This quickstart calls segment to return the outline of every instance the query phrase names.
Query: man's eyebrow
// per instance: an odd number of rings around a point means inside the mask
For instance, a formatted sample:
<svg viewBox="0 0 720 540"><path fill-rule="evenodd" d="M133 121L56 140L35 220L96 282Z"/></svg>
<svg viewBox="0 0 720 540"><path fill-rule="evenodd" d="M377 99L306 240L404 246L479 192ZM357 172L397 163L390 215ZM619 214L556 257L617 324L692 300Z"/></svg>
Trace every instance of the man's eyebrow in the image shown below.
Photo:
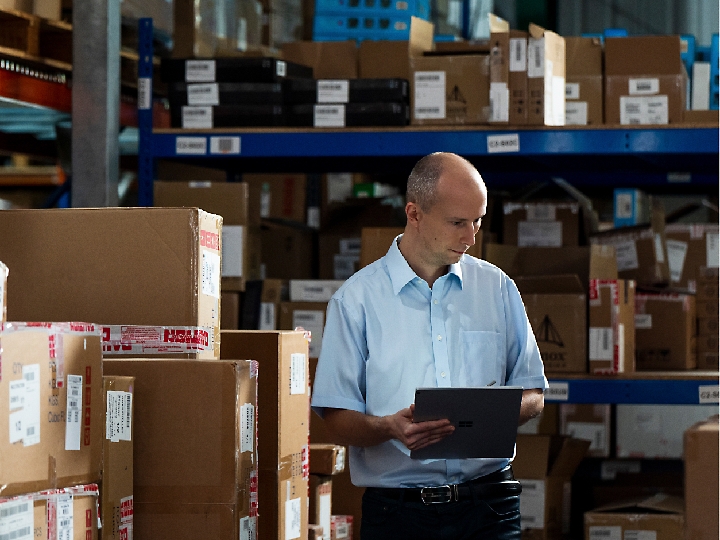
<svg viewBox="0 0 720 540"><path fill-rule="evenodd" d="M448 217L448 220L455 221L476 221L481 219L485 216L484 215L473 219L472 220L468 218L454 217L452 216Z"/></svg>

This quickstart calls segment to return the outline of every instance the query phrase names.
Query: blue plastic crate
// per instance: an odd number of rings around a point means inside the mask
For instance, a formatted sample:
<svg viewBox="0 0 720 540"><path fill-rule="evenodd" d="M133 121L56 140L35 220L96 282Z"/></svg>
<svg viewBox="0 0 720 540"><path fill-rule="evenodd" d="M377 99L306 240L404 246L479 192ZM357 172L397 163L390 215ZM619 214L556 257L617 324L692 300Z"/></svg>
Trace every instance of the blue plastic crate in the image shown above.
<svg viewBox="0 0 720 540"><path fill-rule="evenodd" d="M397 16L415 16L427 20L430 15L430 0L316 0L315 9L315 15L375 16L378 15Z"/></svg>
<svg viewBox="0 0 720 540"><path fill-rule="evenodd" d="M696 54L695 61L699 61L710 62L710 47L704 47L696 46Z"/></svg>
<svg viewBox="0 0 720 540"><path fill-rule="evenodd" d="M688 75L692 76L692 70L695 59L696 51L696 40L694 35L690 34L683 34L680 36L681 42L681 58L686 68Z"/></svg>
<svg viewBox="0 0 720 540"><path fill-rule="evenodd" d="M410 16L373 16L321 15L317 14L314 19L313 39L317 41L326 41L343 39L370 40L409 40L410 26Z"/></svg>

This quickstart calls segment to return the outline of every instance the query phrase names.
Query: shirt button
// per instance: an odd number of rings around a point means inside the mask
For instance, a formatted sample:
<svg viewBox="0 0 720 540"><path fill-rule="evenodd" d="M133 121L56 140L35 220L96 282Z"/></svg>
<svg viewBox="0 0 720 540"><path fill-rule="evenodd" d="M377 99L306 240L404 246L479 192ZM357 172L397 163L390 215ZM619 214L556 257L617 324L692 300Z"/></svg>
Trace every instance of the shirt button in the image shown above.
<svg viewBox="0 0 720 540"><path fill-rule="evenodd" d="M446 376L445 372L441 372L441 377L445 378L444 377Z"/></svg>
<svg viewBox="0 0 720 540"><path fill-rule="evenodd" d="M438 304L438 300L434 300L433 304L434 303L436 306Z"/></svg>
<svg viewBox="0 0 720 540"><path fill-rule="evenodd" d="M442 336L440 335L437 336L438 341L441 341L442 340Z"/></svg>

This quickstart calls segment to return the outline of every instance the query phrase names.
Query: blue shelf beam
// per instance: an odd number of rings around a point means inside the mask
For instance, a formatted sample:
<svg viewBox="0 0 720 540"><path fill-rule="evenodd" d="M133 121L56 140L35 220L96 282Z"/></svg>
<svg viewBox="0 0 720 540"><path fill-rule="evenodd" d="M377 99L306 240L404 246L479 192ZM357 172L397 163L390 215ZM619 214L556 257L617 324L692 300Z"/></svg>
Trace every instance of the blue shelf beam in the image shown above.
<svg viewBox="0 0 720 540"><path fill-rule="evenodd" d="M597 403L620 404L673 404L682 405L718 403L718 379L699 379L695 378L683 379L629 379L608 377L607 379L549 379L550 389L546 394L545 399L547 403Z"/></svg>

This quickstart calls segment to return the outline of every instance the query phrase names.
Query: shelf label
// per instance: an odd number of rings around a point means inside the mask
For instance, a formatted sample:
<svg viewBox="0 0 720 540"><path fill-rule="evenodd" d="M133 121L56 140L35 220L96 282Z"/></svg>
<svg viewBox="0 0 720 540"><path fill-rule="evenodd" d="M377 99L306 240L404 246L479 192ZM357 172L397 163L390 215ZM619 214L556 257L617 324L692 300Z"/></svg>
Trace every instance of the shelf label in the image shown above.
<svg viewBox="0 0 720 540"><path fill-rule="evenodd" d="M186 137L180 136L176 138L176 154L181 155L203 155L207 154L207 139L204 137Z"/></svg>
<svg viewBox="0 0 720 540"><path fill-rule="evenodd" d="M513 134L491 135L487 136L487 153L501 153L520 152L519 136L518 132Z"/></svg>
<svg viewBox="0 0 720 540"><path fill-rule="evenodd" d="M698 387L699 397L699 404L717 404L720 400L720 387L717 385L702 385Z"/></svg>
<svg viewBox="0 0 720 540"><path fill-rule="evenodd" d="M217 83L209 83L205 84L187 84L187 101L188 105L219 105L219 88Z"/></svg>
<svg viewBox="0 0 720 540"><path fill-rule="evenodd" d="M151 93L152 89L152 78L139 77L138 80L138 110L147 110L151 109L152 105Z"/></svg>
<svg viewBox="0 0 720 540"><path fill-rule="evenodd" d="M345 106L341 104L329 106L325 105L314 105L314 127L345 127Z"/></svg>
<svg viewBox="0 0 720 540"><path fill-rule="evenodd" d="M446 79L446 75L445 71L419 71L414 73L414 118L419 119L444 119L446 116L446 103L445 99Z"/></svg>
<svg viewBox="0 0 720 540"><path fill-rule="evenodd" d="M213 111L211 106L182 106L182 127L185 129L211 129L213 126Z"/></svg>
<svg viewBox="0 0 720 540"><path fill-rule="evenodd" d="M230 154L239 155L241 152L241 142L240 137L216 137L210 137L210 153L213 154L232 155Z"/></svg>
<svg viewBox="0 0 720 540"><path fill-rule="evenodd" d="M317 80L317 103L347 103L349 100L349 80Z"/></svg>
<svg viewBox="0 0 720 540"><path fill-rule="evenodd" d="M545 399L551 401L569 401L569 382L549 382L549 388L545 392Z"/></svg>
<svg viewBox="0 0 720 540"><path fill-rule="evenodd" d="M187 60L185 67L185 78L186 82L214 82L216 77L216 65L215 60Z"/></svg>

